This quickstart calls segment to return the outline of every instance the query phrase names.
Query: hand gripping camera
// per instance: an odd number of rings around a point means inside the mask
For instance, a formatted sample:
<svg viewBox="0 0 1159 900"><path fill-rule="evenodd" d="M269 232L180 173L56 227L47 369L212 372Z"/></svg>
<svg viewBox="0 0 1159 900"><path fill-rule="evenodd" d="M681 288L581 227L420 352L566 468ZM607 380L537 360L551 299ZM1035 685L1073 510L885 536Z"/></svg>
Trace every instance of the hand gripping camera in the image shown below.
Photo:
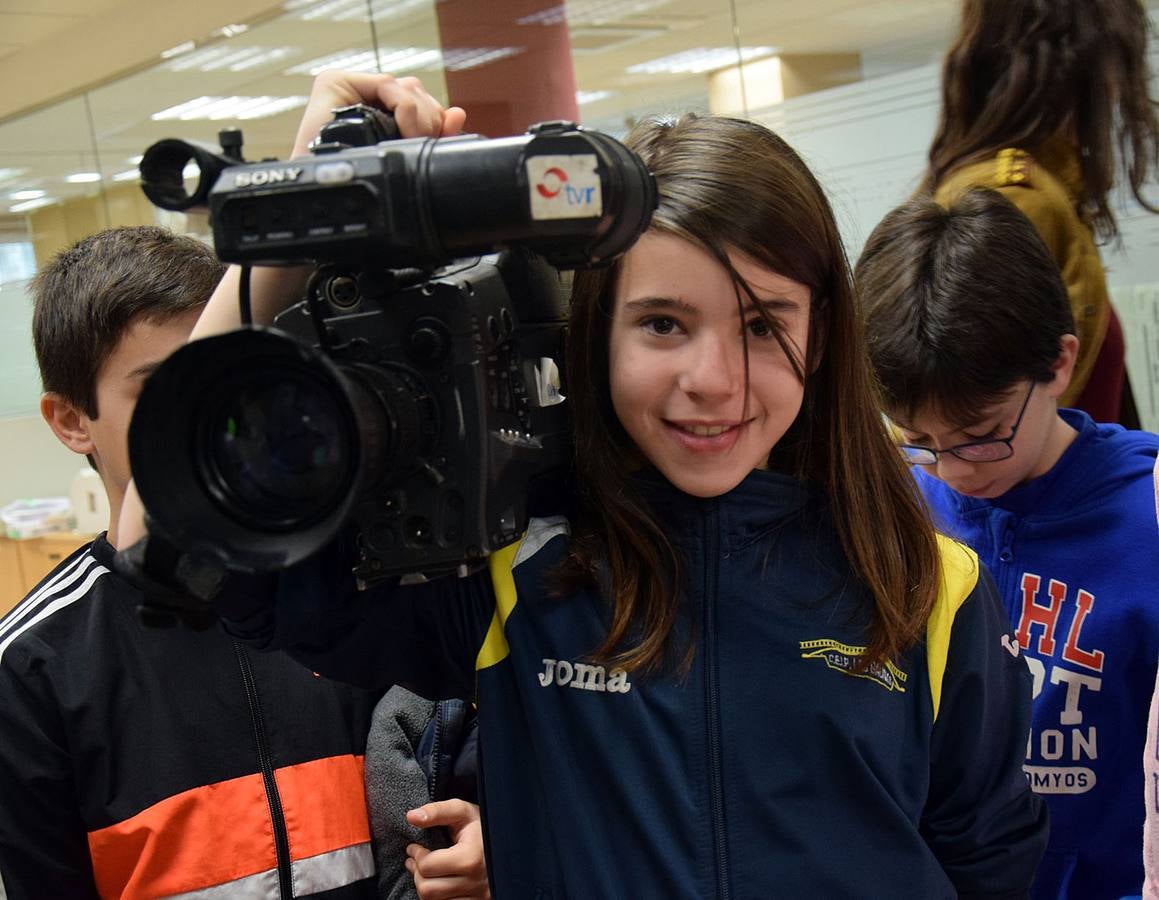
<svg viewBox="0 0 1159 900"><path fill-rule="evenodd" d="M515 138L384 139L391 123L374 110L356 107L338 111L307 159L244 164L237 133L223 133L223 151L171 139L151 146L141 162L143 188L153 202L170 210L208 204L218 256L224 261L273 265L307 262L315 266L303 299L276 318L274 328L249 327L184 346L146 382L128 436L134 476L155 532L180 555L244 574L275 571L310 555L350 525L357 534L356 578L364 585L392 575L451 573L516 539L526 529L529 503L570 466L572 450L563 371L566 305L557 269L599 265L625 251L647 229L657 199L654 180L639 158L608 136L567 123L544 123ZM182 172L192 158L202 171L196 190L186 193Z"/></svg>

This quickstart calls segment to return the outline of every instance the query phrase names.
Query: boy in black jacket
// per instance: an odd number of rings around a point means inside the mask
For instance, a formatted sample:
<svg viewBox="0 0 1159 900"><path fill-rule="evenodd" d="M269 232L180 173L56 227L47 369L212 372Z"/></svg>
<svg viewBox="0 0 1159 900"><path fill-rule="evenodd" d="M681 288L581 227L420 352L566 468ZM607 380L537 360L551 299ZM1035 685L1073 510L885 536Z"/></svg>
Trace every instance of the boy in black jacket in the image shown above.
<svg viewBox="0 0 1159 900"><path fill-rule="evenodd" d="M34 280L34 339L43 382L42 415L63 444L88 458L103 480L111 510L109 530L59 564L0 625L0 897L150 897L216 889L224 896L361 898L375 896L375 871L363 783L363 754L376 695L318 677L282 655L253 653L217 630L146 627L135 614L143 596L111 569L120 508L130 473L126 433L136 400L149 373L185 340L224 269L207 246L159 228L137 227L101 231L59 254ZM182 452L183 448L158 446L157 453Z"/></svg>

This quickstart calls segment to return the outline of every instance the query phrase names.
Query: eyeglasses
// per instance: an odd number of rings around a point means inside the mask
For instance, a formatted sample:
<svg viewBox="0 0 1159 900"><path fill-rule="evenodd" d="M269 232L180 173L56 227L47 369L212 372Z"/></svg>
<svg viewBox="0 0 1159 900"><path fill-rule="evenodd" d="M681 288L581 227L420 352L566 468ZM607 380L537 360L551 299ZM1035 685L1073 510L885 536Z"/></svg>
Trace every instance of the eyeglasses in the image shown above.
<svg viewBox="0 0 1159 900"><path fill-rule="evenodd" d="M1033 381L1008 437L995 439L987 439L963 443L941 450L920 446L905 444L898 445L907 462L912 465L935 465L942 454L949 453L960 459L970 462L990 462L1003 460L1012 456L1014 452L1012 443L1016 435L1035 385Z"/></svg>

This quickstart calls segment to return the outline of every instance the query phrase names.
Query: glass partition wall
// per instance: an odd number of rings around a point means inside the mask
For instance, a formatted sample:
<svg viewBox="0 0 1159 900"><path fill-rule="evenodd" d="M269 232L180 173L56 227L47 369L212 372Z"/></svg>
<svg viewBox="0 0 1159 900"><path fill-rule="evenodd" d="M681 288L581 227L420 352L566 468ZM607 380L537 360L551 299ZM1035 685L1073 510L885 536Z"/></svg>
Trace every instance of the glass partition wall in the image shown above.
<svg viewBox="0 0 1159 900"><path fill-rule="evenodd" d="M166 136L216 143L220 128L241 127L247 160L285 156L314 74L331 67L418 76L439 99L467 107L469 130L493 136L519 132L538 120L571 119L621 136L640 116L697 110L751 115L794 97L895 69L927 63L940 52L957 5L955 0L892 0L872 3L822 0L804 7L788 0L287 0L252 22L225 22L217 32L168 49L143 69L45 108L0 123L0 368L0 416L34 415L39 392L32 361L24 285L40 261L85 235L112 225L160 222L178 230L208 236L205 220L154 210L137 187L137 164L146 146Z"/></svg>

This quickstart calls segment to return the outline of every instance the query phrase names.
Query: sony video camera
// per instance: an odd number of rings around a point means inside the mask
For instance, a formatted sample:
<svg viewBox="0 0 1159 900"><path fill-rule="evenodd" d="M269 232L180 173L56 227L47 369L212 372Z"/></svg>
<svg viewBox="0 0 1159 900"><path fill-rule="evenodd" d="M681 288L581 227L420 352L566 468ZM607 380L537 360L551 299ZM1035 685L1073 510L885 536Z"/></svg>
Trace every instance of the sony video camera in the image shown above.
<svg viewBox="0 0 1159 900"><path fill-rule="evenodd" d="M246 574L277 570L310 555L349 525L357 532L357 579L364 585L392 575L450 573L516 539L526 529L529 502L538 488L570 465L572 450L563 371L566 301L557 269L603 264L626 250L647 229L657 198L654 180L640 159L612 138L568 123L546 123L511 138L389 139L392 122L376 111L356 106L338 111L306 159L243 164L237 132L222 132L223 151L171 139L150 146L141 163L143 189L154 203L172 210L208 205L218 257L241 264L314 266L304 298L277 317L273 328L248 327L181 347L148 381L138 403L129 434L133 472L154 532L181 555ZM197 187L186 193L183 173L191 160L201 169ZM248 271L243 269L242 318L248 321Z"/></svg>

